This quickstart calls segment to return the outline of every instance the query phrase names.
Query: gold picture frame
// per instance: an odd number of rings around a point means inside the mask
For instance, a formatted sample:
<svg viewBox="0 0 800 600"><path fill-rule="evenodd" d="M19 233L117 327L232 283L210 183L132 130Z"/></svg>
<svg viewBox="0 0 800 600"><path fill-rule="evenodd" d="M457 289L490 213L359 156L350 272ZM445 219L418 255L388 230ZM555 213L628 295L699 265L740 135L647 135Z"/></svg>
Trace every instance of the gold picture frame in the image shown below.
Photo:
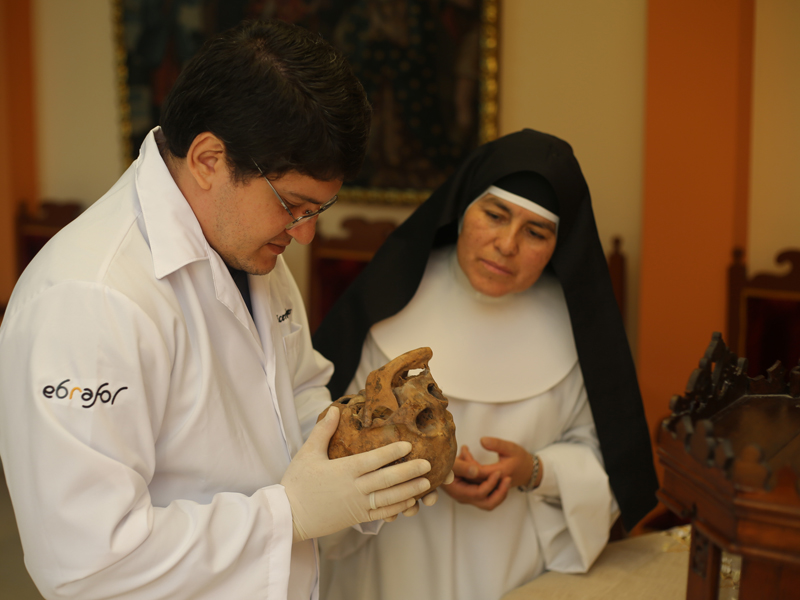
<svg viewBox="0 0 800 600"><path fill-rule="evenodd" d="M321 3L310 1L306 3L316 18L303 22L289 16L285 18L319 31L345 53L368 92L375 111L371 144L360 180L344 187L339 195L344 202L413 205L423 202L474 148L498 136L498 20L500 0L453 0L437 3L421 0L373 3L368 0L326 3L340 7L336 13L314 9ZM158 2L113 0L114 25L122 136L125 155L133 159L144 134L157 123L157 100L166 94L169 74L175 74L192 47L186 40L200 40L232 25L210 18L215 2L185 2L196 12L196 29L183 33L183 57L176 41L165 47L165 35L175 35L173 30L186 24L186 9L179 14L181 0L170 3L172 12L150 8L145 20L134 13ZM271 16L280 18L279 3L239 0L244 18ZM364 36L366 23L375 23L375 11L386 11L385 38L373 43L375 35ZM142 23L158 27L158 18L165 19L160 35L144 38ZM153 53L162 63L150 75L142 64L153 65ZM253 14L253 6L264 12L271 5L273 14ZM423 71L431 71L421 83L413 78ZM418 99L413 96L419 89L426 89ZM395 3L402 11L386 9ZM158 55L159 44L167 49ZM416 51L415 63L407 66ZM383 77L379 88L374 82Z"/></svg>

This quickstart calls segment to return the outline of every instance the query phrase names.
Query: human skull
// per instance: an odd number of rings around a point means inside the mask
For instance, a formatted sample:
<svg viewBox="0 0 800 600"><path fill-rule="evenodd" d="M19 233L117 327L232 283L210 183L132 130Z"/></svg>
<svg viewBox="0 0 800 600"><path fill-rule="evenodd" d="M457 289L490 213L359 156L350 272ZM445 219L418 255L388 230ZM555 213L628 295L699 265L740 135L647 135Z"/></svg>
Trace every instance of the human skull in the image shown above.
<svg viewBox="0 0 800 600"><path fill-rule="evenodd" d="M329 458L334 459L364 452L398 441L409 441L412 445L411 452L396 462L422 458L430 461L431 469L425 476L432 486L418 498L439 486L446 478L455 462L457 447L454 422L447 408L448 402L431 375L428 365L433 353L430 348L419 348L399 356L368 376L365 388L357 394L340 398L331 405L340 408L340 419L338 428L330 440L328 451ZM408 372L413 369L422 369L421 373L409 377ZM322 419L328 411L327 407L317 420Z"/></svg>

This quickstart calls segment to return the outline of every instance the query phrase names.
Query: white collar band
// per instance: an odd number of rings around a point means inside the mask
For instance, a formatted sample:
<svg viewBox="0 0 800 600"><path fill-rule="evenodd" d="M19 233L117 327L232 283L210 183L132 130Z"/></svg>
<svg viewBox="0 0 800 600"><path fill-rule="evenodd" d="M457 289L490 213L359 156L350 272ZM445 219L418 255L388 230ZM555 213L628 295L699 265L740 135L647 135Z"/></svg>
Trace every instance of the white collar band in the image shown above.
<svg viewBox="0 0 800 600"><path fill-rule="evenodd" d="M558 226L559 221L559 217L550 211L536 203L525 198L502 189L493 185L488 187L486 191L481 194L477 199L481 198L487 194L491 194L497 197L512 203L520 207L535 213L552 221Z"/></svg>

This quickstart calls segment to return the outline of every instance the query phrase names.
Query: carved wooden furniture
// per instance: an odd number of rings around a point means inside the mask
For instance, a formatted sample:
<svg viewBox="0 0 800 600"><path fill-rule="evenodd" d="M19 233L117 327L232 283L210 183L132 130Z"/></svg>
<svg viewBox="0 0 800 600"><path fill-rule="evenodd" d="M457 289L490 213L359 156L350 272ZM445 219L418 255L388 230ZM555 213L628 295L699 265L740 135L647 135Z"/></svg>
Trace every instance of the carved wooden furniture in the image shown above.
<svg viewBox="0 0 800 600"><path fill-rule="evenodd" d="M795 365L800 357L800 250L786 250L779 253L776 259L777 264L788 263L791 267L789 272L781 276L765 273L759 273L751 278L747 277L742 250L738 248L733 251L733 262L728 273L729 290L727 339L731 349L739 355L747 357L751 377L762 373L778 359L785 365Z"/></svg>
<svg viewBox="0 0 800 600"><path fill-rule="evenodd" d="M788 371L779 363L770 368L766 377L747 377L747 361L728 349L719 333L715 333L705 355L691 375L684 396L674 396L669 404L673 414L662 422L657 438L658 458L664 469L663 485L657 494L662 503L679 515L691 519L692 535L686 599L691 600L717 599L721 550L742 556L739 600L756 600L800 598L800 438L800 364Z"/></svg>
<svg viewBox="0 0 800 600"><path fill-rule="evenodd" d="M363 269L397 225L389 221L370 222L359 218L351 218L343 221L342 226L349 232L345 238L326 237L318 231L310 246L309 295L309 308L308 313L310 329L312 333L316 330L334 303Z"/></svg>

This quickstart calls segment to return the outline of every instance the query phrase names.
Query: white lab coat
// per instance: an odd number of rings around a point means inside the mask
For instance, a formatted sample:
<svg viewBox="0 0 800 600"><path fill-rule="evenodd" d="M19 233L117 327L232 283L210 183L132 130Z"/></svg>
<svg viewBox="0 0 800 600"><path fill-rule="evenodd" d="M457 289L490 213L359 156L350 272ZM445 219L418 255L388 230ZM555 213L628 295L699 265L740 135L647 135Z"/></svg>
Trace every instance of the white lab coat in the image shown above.
<svg viewBox="0 0 800 600"><path fill-rule="evenodd" d="M137 160L104 197L51 240L34 260L16 285L0 331L0 449L29 571L45 598L190 598L316 598L318 594L315 541L292 545L292 513L280 478L330 398L325 387L333 366L312 349L302 299L282 258L270 275L249 277L255 324L221 257L207 243L196 218L168 172L150 132Z"/></svg>

